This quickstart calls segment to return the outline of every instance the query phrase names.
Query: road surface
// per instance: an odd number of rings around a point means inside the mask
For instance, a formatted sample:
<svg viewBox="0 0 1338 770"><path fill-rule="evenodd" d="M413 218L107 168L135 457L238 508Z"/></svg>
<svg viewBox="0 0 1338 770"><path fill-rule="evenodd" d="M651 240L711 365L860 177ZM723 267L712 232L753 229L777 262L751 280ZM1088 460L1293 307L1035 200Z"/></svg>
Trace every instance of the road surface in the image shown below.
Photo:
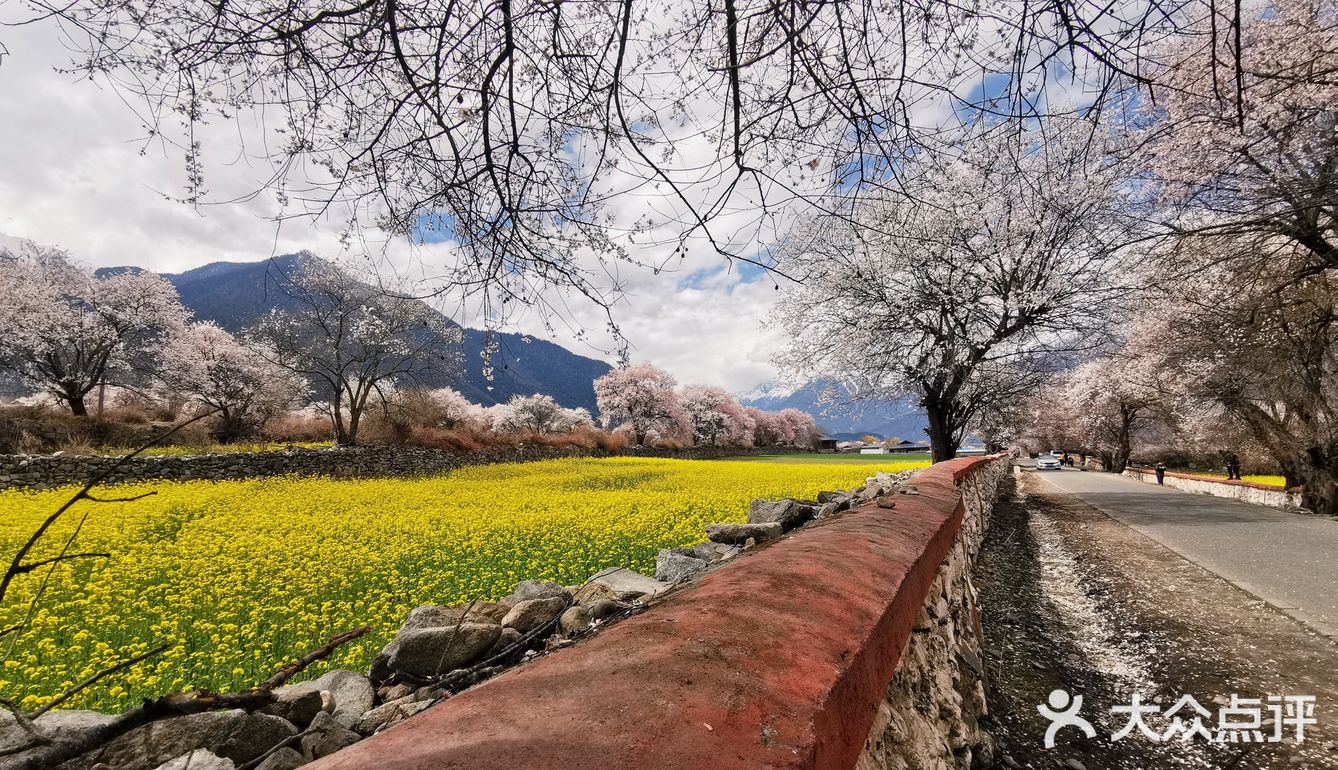
<svg viewBox="0 0 1338 770"><path fill-rule="evenodd" d="M1112 474L1067 470L1034 472L1062 495L1074 496L1283 611L1325 636L1338 640L1338 520L1295 513L1148 484Z"/></svg>

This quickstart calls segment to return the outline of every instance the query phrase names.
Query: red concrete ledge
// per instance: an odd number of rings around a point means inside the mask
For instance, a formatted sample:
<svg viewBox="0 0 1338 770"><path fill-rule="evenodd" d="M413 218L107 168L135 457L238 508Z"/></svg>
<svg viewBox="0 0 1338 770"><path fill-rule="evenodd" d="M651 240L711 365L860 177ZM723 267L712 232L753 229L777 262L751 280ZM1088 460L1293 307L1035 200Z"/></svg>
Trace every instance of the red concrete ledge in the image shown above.
<svg viewBox="0 0 1338 770"><path fill-rule="evenodd" d="M1238 480L1173 471L1166 471L1164 475L1178 478L1215 483L1232 486L1244 487L1274 492L1301 492L1299 487L1288 488ZM1155 468L1130 467L1126 470L1138 473L1155 476Z"/></svg>
<svg viewBox="0 0 1338 770"><path fill-rule="evenodd" d="M964 509L953 482L991 459L964 458L935 465L915 477L920 494L899 496L893 510L867 505L750 552L673 595L648 612L626 620L583 643L504 674L392 728L309 766L318 770L382 768L409 770L543 768L547 770L662 770L746 768L852 768L859 755L927 592L961 525Z"/></svg>

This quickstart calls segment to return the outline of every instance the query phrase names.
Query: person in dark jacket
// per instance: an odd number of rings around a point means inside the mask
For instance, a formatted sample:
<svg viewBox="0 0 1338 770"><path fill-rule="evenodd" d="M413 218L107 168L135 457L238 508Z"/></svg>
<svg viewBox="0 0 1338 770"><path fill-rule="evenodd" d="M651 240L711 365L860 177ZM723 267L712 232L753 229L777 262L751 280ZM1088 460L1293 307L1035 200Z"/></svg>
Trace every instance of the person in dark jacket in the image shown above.
<svg viewBox="0 0 1338 770"><path fill-rule="evenodd" d="M1164 463L1158 462L1155 467L1155 472L1156 480L1158 485L1164 485L1164 481L1166 470Z"/></svg>
<svg viewBox="0 0 1338 770"><path fill-rule="evenodd" d="M1241 467L1239 456L1234 453L1230 453L1227 458L1226 463L1226 468L1228 475L1228 480L1241 480L1240 466Z"/></svg>

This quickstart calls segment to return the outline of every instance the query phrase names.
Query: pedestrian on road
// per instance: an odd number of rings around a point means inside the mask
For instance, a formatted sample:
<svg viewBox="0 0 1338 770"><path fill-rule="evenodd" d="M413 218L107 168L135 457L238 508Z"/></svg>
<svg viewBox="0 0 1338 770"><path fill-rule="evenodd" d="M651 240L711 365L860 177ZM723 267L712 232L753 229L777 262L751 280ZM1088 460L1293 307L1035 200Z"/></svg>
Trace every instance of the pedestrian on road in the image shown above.
<svg viewBox="0 0 1338 770"><path fill-rule="evenodd" d="M1155 467L1155 472L1156 480L1158 485L1164 485L1164 480L1166 468L1163 462L1158 462Z"/></svg>
<svg viewBox="0 0 1338 770"><path fill-rule="evenodd" d="M1240 465L1240 458L1234 453L1230 453L1227 458L1226 465L1228 476L1228 480L1241 480Z"/></svg>

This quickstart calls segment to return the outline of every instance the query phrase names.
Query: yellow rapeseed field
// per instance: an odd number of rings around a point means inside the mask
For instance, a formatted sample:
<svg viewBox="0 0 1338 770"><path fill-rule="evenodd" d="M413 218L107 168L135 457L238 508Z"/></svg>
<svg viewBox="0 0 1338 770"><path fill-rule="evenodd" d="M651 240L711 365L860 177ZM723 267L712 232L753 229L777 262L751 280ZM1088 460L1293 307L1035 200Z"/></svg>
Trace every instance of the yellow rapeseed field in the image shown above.
<svg viewBox="0 0 1338 770"><path fill-rule="evenodd" d="M365 624L374 630L307 673L310 677L330 667L364 670L413 606L502 597L521 579L534 578L577 584L602 567L620 565L652 574L657 549L698 542L708 522L744 520L750 498L813 495L821 489L856 487L874 469L861 465L614 458L562 460L471 468L436 477L362 480L284 479L143 484L117 487L120 496L156 489L157 495L132 503L77 506L33 559L54 555L80 515L90 514L74 551L112 553L111 559L70 561L56 569L28 630L4 660L0 693L30 709L105 666L158 645L171 645L168 652L109 679L67 707L117 710L148 696L197 688L226 691L261 682L274 667L318 646L331 635ZM71 490L0 493L0 540L7 560L40 520L58 507ZM0 629L21 621L44 570L22 577L0 613ZM888 460L888 472L922 464Z"/></svg>

